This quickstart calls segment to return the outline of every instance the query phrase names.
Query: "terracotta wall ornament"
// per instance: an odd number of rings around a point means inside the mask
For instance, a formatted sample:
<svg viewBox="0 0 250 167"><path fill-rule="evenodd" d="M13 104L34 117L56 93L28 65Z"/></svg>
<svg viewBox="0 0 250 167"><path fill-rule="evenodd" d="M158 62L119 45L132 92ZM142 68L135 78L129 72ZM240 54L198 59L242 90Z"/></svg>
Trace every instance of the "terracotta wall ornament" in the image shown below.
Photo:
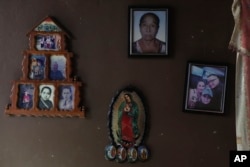
<svg viewBox="0 0 250 167"><path fill-rule="evenodd" d="M147 115L144 97L142 95L140 91L136 88L132 86L128 86L118 92L112 100L108 116L108 120L109 136L111 140L110 144L106 146L105 151L105 158L108 160L114 160L118 162L128 162L132 163L138 161L136 160L144 161L148 160L149 156L149 150L145 144L144 146L144 141L145 135L147 131Z"/></svg>
<svg viewBox="0 0 250 167"><path fill-rule="evenodd" d="M5 113L9 115L26 116L68 117L78 117L82 118L85 117L85 111L84 106L81 105L81 97L80 88L83 84L77 80L77 76L72 75L71 59L74 55L66 50L66 40L69 36L55 21L55 20L48 16L32 29L27 35L29 38L29 48L23 52L22 70L23 74L20 80L13 82L10 99L11 103L6 106Z"/></svg>

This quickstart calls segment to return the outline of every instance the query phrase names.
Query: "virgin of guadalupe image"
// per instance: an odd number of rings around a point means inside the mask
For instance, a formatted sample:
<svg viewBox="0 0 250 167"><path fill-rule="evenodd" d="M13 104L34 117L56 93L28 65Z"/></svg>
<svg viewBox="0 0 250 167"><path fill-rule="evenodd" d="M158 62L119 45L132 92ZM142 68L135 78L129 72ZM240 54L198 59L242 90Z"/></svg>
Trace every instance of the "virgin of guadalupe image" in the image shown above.
<svg viewBox="0 0 250 167"><path fill-rule="evenodd" d="M146 121L147 123L146 114L146 109L145 105L144 98L139 90L132 86L128 86L118 92L114 97L110 106L109 115L109 121L108 126L110 131L109 135L113 145L117 148L116 160L119 162L123 162L122 158L121 158L119 153L123 148L126 152L126 157L127 161L132 163L136 161L138 157L137 152L137 148L143 145L146 129Z"/></svg>
<svg viewBox="0 0 250 167"><path fill-rule="evenodd" d="M126 94L124 94L124 100L120 105L119 109L118 110L118 130L117 134L122 145L126 147L132 146L134 145L136 140L139 136L140 134L138 128L138 106L136 102L134 101L133 100L132 96L128 93Z"/></svg>

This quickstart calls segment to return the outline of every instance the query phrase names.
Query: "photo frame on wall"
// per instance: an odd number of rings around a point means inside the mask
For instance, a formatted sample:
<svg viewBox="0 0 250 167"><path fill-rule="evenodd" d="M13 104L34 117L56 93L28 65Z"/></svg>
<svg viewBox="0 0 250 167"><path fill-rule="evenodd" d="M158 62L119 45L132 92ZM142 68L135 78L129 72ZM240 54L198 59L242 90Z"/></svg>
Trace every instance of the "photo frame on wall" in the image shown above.
<svg viewBox="0 0 250 167"><path fill-rule="evenodd" d="M184 102L184 107L185 106L184 110L187 112L197 112L216 113L220 114L224 113L225 99L227 80L227 75L228 67L225 65L206 64L189 62L187 65L186 84L185 90L186 94Z"/></svg>
<svg viewBox="0 0 250 167"><path fill-rule="evenodd" d="M58 81L68 81L73 79L71 77L70 79L71 71L71 61L72 53L70 52L61 52L55 53L57 52L43 51L33 51L27 50L23 52L23 56L24 54L23 65L29 68L22 68L23 74L23 79L27 80L42 81L51 81L49 80Z"/></svg>
<svg viewBox="0 0 250 167"><path fill-rule="evenodd" d="M29 67L30 65L29 74L29 79L36 80L42 80L46 78L45 74L46 64L46 56L41 54L31 54L29 57L30 60L28 61L30 62Z"/></svg>
<svg viewBox="0 0 250 167"><path fill-rule="evenodd" d="M18 87L19 87L18 94L18 98L17 107L20 109L29 109L33 108L34 100L34 91L35 89L33 84L29 83L24 83L26 84L19 84Z"/></svg>
<svg viewBox="0 0 250 167"><path fill-rule="evenodd" d="M43 84L39 85L39 95L38 106L37 106L39 110L50 110L54 108L54 102L55 90L55 86L52 84Z"/></svg>
<svg viewBox="0 0 250 167"><path fill-rule="evenodd" d="M70 82L58 82L48 81L40 83L41 82L34 82L31 80L30 82L20 81L14 81L12 89L12 97L13 103L8 109L8 114L12 115L35 116L49 116L56 117L54 116L67 117L74 117L72 116L82 117L82 112L79 112L80 96L80 92L78 91L81 85L78 81Z"/></svg>
<svg viewBox="0 0 250 167"><path fill-rule="evenodd" d="M133 7L129 7L129 37L130 35L129 44L129 57L167 57L169 52L168 51L168 21L169 9L164 7L154 8Z"/></svg>
<svg viewBox="0 0 250 167"><path fill-rule="evenodd" d="M35 48L40 51L44 50L51 51L49 50L53 51L57 51L60 50L61 44L59 43L63 40L61 40L61 36L60 35L55 33L56 34L40 34L36 35L35 40Z"/></svg>
<svg viewBox="0 0 250 167"><path fill-rule="evenodd" d="M33 116L38 117L42 116L49 117L74 117L85 118L85 108L82 104L82 93L81 93L83 84L78 79L77 75L72 73L72 63L73 53L67 50L66 43L70 37L66 31L59 26L52 17L47 16L38 24L33 27L31 31L29 31L27 35L29 39L28 43L30 48L23 50L22 71L21 79L13 81L12 86L10 100L5 109L5 114L16 116Z"/></svg>
<svg viewBox="0 0 250 167"><path fill-rule="evenodd" d="M75 94L75 89L74 85L60 85L59 88L59 95L58 100L59 98L58 106L60 110L68 110L70 111L74 109L74 104L75 106L74 102L75 98L74 100Z"/></svg>
<svg viewBox="0 0 250 167"><path fill-rule="evenodd" d="M66 77L66 68L67 60L64 55L51 55L50 59L50 63L49 78L52 80L64 80Z"/></svg>

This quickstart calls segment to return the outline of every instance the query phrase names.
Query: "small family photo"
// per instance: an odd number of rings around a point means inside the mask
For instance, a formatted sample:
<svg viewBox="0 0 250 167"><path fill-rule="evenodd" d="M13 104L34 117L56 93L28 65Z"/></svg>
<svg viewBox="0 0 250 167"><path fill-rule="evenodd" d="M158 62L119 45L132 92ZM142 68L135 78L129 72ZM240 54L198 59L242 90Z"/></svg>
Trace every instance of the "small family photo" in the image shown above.
<svg viewBox="0 0 250 167"><path fill-rule="evenodd" d="M51 61L50 68L50 73L49 71L50 79L53 80L64 80L66 77L66 60L65 56L61 55L53 55L52 57L51 55L50 63Z"/></svg>
<svg viewBox="0 0 250 167"><path fill-rule="evenodd" d="M31 84L21 84L19 85L18 102L17 107L21 109L30 109L33 107L34 101L33 103L34 99L34 86Z"/></svg>
<svg viewBox="0 0 250 167"><path fill-rule="evenodd" d="M168 55L168 9L166 8L130 8L130 39L129 41L130 51L129 55L132 57L138 55L145 55L150 56L148 55L159 56L164 56Z"/></svg>
<svg viewBox="0 0 250 167"><path fill-rule="evenodd" d="M75 90L74 86L70 85L63 85L59 87L59 109L62 110L73 110L74 108L74 98Z"/></svg>
<svg viewBox="0 0 250 167"><path fill-rule="evenodd" d="M60 49L60 47L59 49L61 39L60 35L39 35L37 36L36 37L36 49L39 50L54 50L56 51Z"/></svg>
<svg viewBox="0 0 250 167"><path fill-rule="evenodd" d="M196 111L216 113L224 113L224 108L226 88L227 70L227 66L209 65L204 64L200 64L188 63L188 68L186 86L185 109L187 111Z"/></svg>
<svg viewBox="0 0 250 167"><path fill-rule="evenodd" d="M44 55L34 55L30 56L30 67L29 78L35 80L41 80L45 78L45 69L46 59Z"/></svg>
<svg viewBox="0 0 250 167"><path fill-rule="evenodd" d="M54 106L54 93L55 89L54 85L49 85L43 84L39 86L39 93L38 108L41 110L49 110L53 108Z"/></svg>

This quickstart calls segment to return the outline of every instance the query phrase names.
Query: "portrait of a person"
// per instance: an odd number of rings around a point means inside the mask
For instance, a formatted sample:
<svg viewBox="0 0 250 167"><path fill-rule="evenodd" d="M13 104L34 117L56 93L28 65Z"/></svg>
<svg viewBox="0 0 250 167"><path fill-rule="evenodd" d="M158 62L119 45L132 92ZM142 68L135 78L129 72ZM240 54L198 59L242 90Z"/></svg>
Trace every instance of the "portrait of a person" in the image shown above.
<svg viewBox="0 0 250 167"><path fill-rule="evenodd" d="M38 108L42 110L50 110L53 106L53 104L51 100L50 99L52 95L52 90L49 86L46 86L42 87L40 92L39 99Z"/></svg>
<svg viewBox="0 0 250 167"><path fill-rule="evenodd" d="M60 89L61 87L60 93L59 108L61 110L73 110L74 106L73 97L73 89L72 91L73 87L71 86L66 85L68 86L61 86Z"/></svg>
<svg viewBox="0 0 250 167"><path fill-rule="evenodd" d="M207 81L208 85L211 89L213 93L214 97L211 101L211 107L214 109L220 109L222 99L223 95L224 85L220 80L219 76L215 74L211 74L207 76Z"/></svg>
<svg viewBox="0 0 250 167"><path fill-rule="evenodd" d="M33 92L32 94L31 88L22 88L24 89L20 89L20 93L21 92L19 96L18 105L19 108L25 109L29 109L33 107Z"/></svg>
<svg viewBox="0 0 250 167"><path fill-rule="evenodd" d="M205 88L206 84L205 85L205 81L200 79L200 80L197 81L196 84L195 88L190 88L189 93L188 103L188 107L193 108L195 108L197 102L199 102L201 98L202 92Z"/></svg>
<svg viewBox="0 0 250 167"><path fill-rule="evenodd" d="M125 94L124 95L124 100L120 105L118 109L118 130L117 134L122 145L126 147L129 147L134 145L136 140L139 136L140 134L138 128L138 106L136 102L133 99L131 95L132 94L127 93Z"/></svg>
<svg viewBox="0 0 250 167"><path fill-rule="evenodd" d="M166 53L167 48L166 47L166 42L163 41L157 38L157 35L159 31L160 25L160 21L161 21L159 17L156 13L152 12L146 12L140 17L139 22L139 30L141 37L137 40L133 42L132 43L132 53L137 53L141 54L146 53L151 53L162 54Z"/></svg>
<svg viewBox="0 0 250 167"><path fill-rule="evenodd" d="M211 101L213 98L213 94L212 90L208 87L206 88L202 91L202 92L200 100L197 102L197 106L195 106L199 109L211 109L212 105L211 107Z"/></svg>
<svg viewBox="0 0 250 167"><path fill-rule="evenodd" d="M30 69L30 76L29 74L30 79L37 79L39 80L44 79L44 60L42 59L46 59L42 56L32 56L31 60Z"/></svg>
<svg viewBox="0 0 250 167"><path fill-rule="evenodd" d="M58 63L57 62L53 62L52 67L50 73L50 79L55 80L61 80L65 79L65 78L62 73L58 68Z"/></svg>

